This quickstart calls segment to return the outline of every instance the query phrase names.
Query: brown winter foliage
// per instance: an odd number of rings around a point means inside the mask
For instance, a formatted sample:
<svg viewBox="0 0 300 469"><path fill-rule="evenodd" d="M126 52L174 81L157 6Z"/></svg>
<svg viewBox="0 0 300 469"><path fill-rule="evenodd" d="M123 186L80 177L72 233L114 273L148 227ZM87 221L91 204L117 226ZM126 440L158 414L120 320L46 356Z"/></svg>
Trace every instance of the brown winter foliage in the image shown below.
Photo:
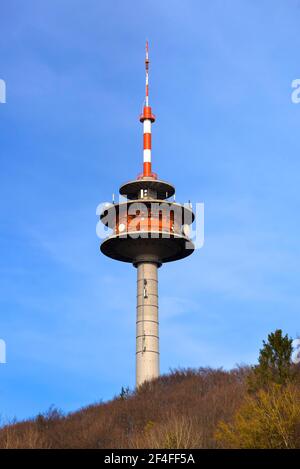
<svg viewBox="0 0 300 469"><path fill-rule="evenodd" d="M143 385L138 391L125 393L109 402L92 405L70 414L64 415L53 409L33 419L5 426L0 429L0 448L179 448L256 447L261 447L267 439L259 440L259 432L265 433L269 414L278 403L278 411L271 422L277 431L273 447L287 447L288 441L291 447L296 447L299 440L299 387L284 389L283 402L280 395L281 387L271 390L272 405L268 406L268 391L258 397L249 395L247 388L247 377L250 372L249 367L241 367L228 372L221 370L204 369L175 371ZM237 436L240 430L244 433L244 444ZM248 426L252 432L249 437L247 431ZM293 433L293 441L288 432ZM293 413L291 418L289 405ZM285 423L286 415L290 419ZM250 417L250 425L246 424Z"/></svg>
<svg viewBox="0 0 300 469"><path fill-rule="evenodd" d="M217 446L214 436L217 422L230 419L242 401L245 390L245 376L247 369L240 368L229 372L207 369L175 371L143 385L138 391L116 398L109 402L92 405L65 416L54 410L33 419L5 426L0 429L0 448L198 448L209 448Z"/></svg>

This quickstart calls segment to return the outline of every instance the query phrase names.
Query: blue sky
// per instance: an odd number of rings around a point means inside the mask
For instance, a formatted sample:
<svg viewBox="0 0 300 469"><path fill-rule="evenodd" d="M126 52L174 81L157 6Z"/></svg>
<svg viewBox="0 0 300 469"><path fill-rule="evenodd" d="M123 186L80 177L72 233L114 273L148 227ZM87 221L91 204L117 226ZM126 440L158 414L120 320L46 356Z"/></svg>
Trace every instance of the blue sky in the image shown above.
<svg viewBox="0 0 300 469"><path fill-rule="evenodd" d="M300 293L300 254L299 239L300 106L291 102L291 81L300 77L299 52L300 1L263 0L199 1L141 1L11 0L1 3L0 78L6 80L7 104L0 104L0 252L0 337L7 343L7 364L0 366L0 412L3 420L28 417L45 410L52 404L69 411L96 401L110 399L119 392L122 385L134 386L135 332L135 268L101 256L96 232L96 206L116 193L120 184L135 177L142 167L142 129L138 119L144 96L144 46L146 37L150 43L150 99L157 120L153 128L153 167L162 179L170 180L177 187L177 201L205 202L205 246L187 259L160 268L161 372L167 372L170 368L192 366L234 367L236 363L254 363L262 341L270 331L280 327L293 338L299 333Z"/></svg>

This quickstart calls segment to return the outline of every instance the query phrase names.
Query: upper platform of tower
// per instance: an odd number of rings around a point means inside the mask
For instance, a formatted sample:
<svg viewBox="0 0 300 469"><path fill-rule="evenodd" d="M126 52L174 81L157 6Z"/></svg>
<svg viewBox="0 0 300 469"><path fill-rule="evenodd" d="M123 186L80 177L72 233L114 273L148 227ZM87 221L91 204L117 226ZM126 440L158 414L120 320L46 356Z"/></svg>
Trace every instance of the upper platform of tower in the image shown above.
<svg viewBox="0 0 300 469"><path fill-rule="evenodd" d="M173 196L175 192L174 186L167 182L157 179L150 177L143 177L126 183L121 186L119 191L122 196L126 197L131 200L144 199L155 199L164 200L169 198Z"/></svg>

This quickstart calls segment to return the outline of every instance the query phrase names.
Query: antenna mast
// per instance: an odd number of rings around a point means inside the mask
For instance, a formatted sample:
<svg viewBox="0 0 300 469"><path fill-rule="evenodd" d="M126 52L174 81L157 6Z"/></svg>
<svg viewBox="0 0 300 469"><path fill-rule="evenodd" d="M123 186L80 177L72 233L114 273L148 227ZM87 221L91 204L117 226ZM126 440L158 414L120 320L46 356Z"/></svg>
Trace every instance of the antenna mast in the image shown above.
<svg viewBox="0 0 300 469"><path fill-rule="evenodd" d="M143 124L143 177L153 177L151 159L151 124L155 121L155 117L152 113L151 107L149 105L149 52L148 41L146 41L145 62L145 104L143 109L143 113L140 117L140 120Z"/></svg>

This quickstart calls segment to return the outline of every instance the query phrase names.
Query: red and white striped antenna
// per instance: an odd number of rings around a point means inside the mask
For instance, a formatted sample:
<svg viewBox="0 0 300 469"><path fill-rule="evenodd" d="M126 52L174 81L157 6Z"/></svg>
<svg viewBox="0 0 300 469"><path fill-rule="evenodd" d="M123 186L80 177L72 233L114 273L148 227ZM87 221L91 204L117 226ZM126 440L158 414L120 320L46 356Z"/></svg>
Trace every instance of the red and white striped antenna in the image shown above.
<svg viewBox="0 0 300 469"><path fill-rule="evenodd" d="M140 117L140 120L143 124L143 173L142 177L156 177L152 172L151 159L151 124L155 121L155 117L152 113L151 107L149 105L149 56L148 41L146 41L145 66L146 75L145 88L145 104L143 109L143 113Z"/></svg>

